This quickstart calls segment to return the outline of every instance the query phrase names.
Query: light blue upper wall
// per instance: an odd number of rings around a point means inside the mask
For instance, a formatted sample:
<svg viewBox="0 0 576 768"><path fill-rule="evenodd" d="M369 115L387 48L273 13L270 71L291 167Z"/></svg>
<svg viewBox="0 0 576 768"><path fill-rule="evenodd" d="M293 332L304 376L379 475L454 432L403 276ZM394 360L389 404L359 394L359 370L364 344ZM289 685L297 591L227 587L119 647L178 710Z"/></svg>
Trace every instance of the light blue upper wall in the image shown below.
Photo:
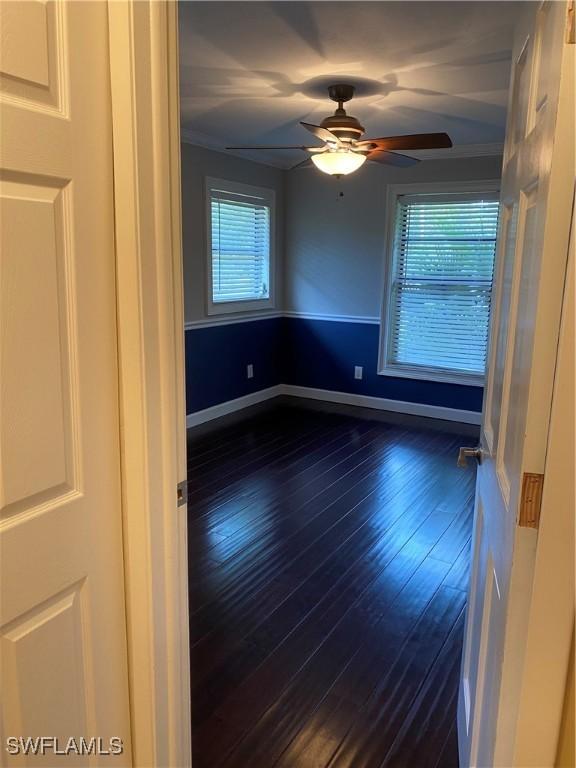
<svg viewBox="0 0 576 768"><path fill-rule="evenodd" d="M323 174L313 168L288 172L221 152L182 143L181 148L185 321L206 319L206 225L204 179L209 176L275 189L277 206L276 251L276 309L319 314L379 317L383 276L384 226L387 185L418 182L459 181L501 178L501 157L425 161L411 169L397 169L366 163L358 172L338 181Z"/></svg>
<svg viewBox="0 0 576 768"><path fill-rule="evenodd" d="M185 322L206 319L206 255L207 243L206 236L205 177L213 177L273 189L276 194L276 256L277 260L276 281L277 304L281 303L283 291L282 283L284 238L284 171L220 152L182 143L181 148L182 210Z"/></svg>
<svg viewBox="0 0 576 768"><path fill-rule="evenodd" d="M451 160L427 160L410 169L397 169L366 163L359 171L338 181L321 173L314 168L298 170L286 174L286 201L284 279L284 308L289 311L319 314L380 317L383 277L385 204L388 184L500 179L502 157L483 157ZM345 197L338 197L341 190Z"/></svg>

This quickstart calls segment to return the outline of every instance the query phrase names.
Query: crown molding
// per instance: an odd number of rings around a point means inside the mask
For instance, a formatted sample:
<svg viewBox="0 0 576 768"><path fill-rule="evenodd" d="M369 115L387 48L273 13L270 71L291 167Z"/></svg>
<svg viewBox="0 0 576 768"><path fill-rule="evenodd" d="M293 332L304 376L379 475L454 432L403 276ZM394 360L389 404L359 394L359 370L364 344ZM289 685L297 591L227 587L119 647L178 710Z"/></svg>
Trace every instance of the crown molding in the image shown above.
<svg viewBox="0 0 576 768"><path fill-rule="evenodd" d="M448 149L413 150L404 152L421 160L442 160L479 157L492 156L499 156L503 155L504 143L486 143L484 144L472 144L458 145Z"/></svg>
<svg viewBox="0 0 576 768"><path fill-rule="evenodd" d="M195 146L219 152L228 156L233 156L241 159L282 170L289 170L287 165L280 163L278 159L264 151L258 151L257 155L249 150L243 151L230 150L226 149L227 142L218 140L201 132L181 126L180 135L181 142Z"/></svg>

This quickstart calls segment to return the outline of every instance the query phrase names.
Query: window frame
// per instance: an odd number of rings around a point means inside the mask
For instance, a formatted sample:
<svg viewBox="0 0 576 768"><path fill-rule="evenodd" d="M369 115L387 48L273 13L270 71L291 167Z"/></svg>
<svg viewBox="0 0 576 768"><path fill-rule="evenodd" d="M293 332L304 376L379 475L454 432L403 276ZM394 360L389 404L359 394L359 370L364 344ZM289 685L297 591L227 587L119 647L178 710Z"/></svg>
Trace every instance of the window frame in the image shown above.
<svg viewBox="0 0 576 768"><path fill-rule="evenodd" d="M416 366L394 363L389 360L390 340L393 328L390 320L392 309L392 288L396 264L395 241L398 198L404 195L452 194L456 195L470 193L500 193L500 180L489 179L476 181L397 184L388 186L386 198L384 264L384 275L381 310L378 366L378 375L457 384L471 386L485 386L485 373L480 376L449 371L443 372L432 367ZM495 253L494 276L496 273L497 243ZM488 341L490 336L491 312L490 314L488 332ZM492 283L492 296L494 288L494 277Z"/></svg>
<svg viewBox="0 0 576 768"><path fill-rule="evenodd" d="M206 176L204 188L206 219L205 225L206 257L205 265L206 271L206 312L208 316L269 310L276 307L276 195L274 189L247 184L227 179ZM244 299L219 302L213 302L212 228L211 202L212 192L215 188L234 194L244 195L264 200L269 207L270 212L269 223L269 263L268 267L269 281L269 298L255 299Z"/></svg>

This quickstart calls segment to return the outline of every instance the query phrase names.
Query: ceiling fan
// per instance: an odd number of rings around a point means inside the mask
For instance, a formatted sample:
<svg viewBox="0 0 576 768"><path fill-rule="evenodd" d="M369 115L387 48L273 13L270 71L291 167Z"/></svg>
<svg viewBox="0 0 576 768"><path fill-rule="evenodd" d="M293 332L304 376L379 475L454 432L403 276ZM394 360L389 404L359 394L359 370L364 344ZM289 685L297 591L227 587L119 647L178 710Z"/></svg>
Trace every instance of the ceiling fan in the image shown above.
<svg viewBox="0 0 576 768"><path fill-rule="evenodd" d="M291 170L308 165L312 162L320 171L335 176L346 175L356 170L367 160L398 167L407 167L419 163L418 159L398 153L397 150L408 150L447 148L452 147L452 141L446 133L418 134L360 140L365 131L358 119L346 113L343 104L351 100L354 94L354 86L347 84L335 84L328 88L329 97L338 104L334 114L324 119L320 125L315 125L304 122L299 123L318 138L324 142L324 146L272 146L226 147L231 150L243 149L258 150L281 149L300 149L310 153L310 157L295 165Z"/></svg>

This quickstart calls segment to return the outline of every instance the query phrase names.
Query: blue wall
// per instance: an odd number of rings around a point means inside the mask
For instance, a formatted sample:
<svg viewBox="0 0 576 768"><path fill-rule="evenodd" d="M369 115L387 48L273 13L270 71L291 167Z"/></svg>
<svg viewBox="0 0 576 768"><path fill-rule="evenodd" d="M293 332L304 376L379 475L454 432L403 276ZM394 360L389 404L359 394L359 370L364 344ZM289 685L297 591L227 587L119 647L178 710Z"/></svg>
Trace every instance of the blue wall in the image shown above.
<svg viewBox="0 0 576 768"><path fill-rule="evenodd" d="M347 322L290 318L283 318L283 360L282 383L303 386L467 410L481 411L483 389L478 387L377 375L380 325L372 323ZM357 364L363 367L363 380L354 380L354 368Z"/></svg>
<svg viewBox="0 0 576 768"><path fill-rule="evenodd" d="M254 321L188 329L185 336L187 414L192 413L281 383L280 372L281 368L280 347L282 317ZM246 368L251 362L254 366L254 379L246 379Z"/></svg>
<svg viewBox="0 0 576 768"><path fill-rule="evenodd" d="M186 330L186 376L187 412L191 413L280 383L352 393L481 412L483 388L377 375L379 328L377 324L297 318L271 318L247 322ZM353 375L355 365L364 366L364 379L355 381ZM254 365L255 379L246 379L246 367L249 362Z"/></svg>

